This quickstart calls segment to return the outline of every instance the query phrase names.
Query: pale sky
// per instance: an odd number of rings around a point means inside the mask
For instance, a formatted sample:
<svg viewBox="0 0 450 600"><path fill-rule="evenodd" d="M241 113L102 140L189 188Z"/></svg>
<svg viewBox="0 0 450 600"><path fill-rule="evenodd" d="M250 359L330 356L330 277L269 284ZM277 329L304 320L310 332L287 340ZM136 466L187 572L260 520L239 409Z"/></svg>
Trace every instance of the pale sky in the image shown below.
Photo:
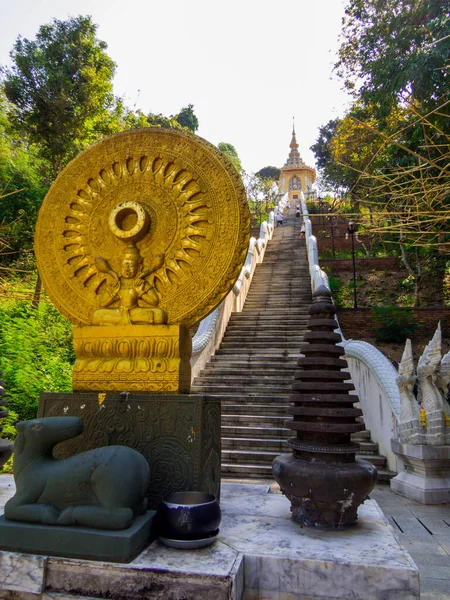
<svg viewBox="0 0 450 600"><path fill-rule="evenodd" d="M113 93L124 98L128 106L166 115L175 114L184 106L192 103L200 125L197 134L214 144L227 141L235 146L245 169L254 172L267 165L282 167L288 155L294 115L300 154L307 164L314 166L314 157L309 148L316 141L319 127L331 119L343 115L350 100L341 89L341 83L331 74L339 43L338 39L345 0L226 0L172 0L168 2L146 0L0 0L0 65L10 64L9 53L18 35L34 40L40 24L88 13L98 25L97 36L108 44L107 52L117 64Z"/></svg>

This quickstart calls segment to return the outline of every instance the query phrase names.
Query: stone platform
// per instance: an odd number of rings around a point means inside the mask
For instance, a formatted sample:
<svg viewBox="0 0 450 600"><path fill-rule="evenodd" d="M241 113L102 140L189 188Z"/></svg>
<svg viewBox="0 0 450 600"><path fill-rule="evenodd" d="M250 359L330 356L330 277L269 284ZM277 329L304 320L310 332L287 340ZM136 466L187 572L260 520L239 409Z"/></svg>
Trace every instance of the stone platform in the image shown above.
<svg viewBox="0 0 450 600"><path fill-rule="evenodd" d="M283 495L268 493L269 485L223 484L221 501L223 519L218 539L213 546L199 550L183 551L162 547L157 540L128 565L4 553L0 554L0 599L20 598L24 600L62 600L104 598L115 600L254 600L419 600L419 580L418 569L405 550L400 547L382 513L374 501L368 501L359 508L359 525L348 530L331 532L302 528L290 519L289 503Z"/></svg>

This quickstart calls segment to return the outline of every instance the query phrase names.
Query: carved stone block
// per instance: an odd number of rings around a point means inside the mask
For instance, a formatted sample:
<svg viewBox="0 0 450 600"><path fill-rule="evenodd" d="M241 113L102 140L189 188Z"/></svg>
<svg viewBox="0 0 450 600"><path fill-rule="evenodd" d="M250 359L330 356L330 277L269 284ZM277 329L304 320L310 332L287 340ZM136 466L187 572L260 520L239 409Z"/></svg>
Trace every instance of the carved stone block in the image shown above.
<svg viewBox="0 0 450 600"><path fill-rule="evenodd" d="M99 326L75 327L74 332L74 346L76 357L72 375L74 391L158 392L169 393L188 393L190 389L191 370L190 361L192 344L190 332L186 327L178 325L131 325L125 326L107 325Z"/></svg>
<svg viewBox="0 0 450 600"><path fill-rule="evenodd" d="M442 504L450 502L450 445L439 446L427 444L405 444L392 438L391 443L393 451L401 461L401 467L398 475L390 481L391 489L398 494L412 499L423 504Z"/></svg>
<svg viewBox="0 0 450 600"><path fill-rule="evenodd" d="M94 448L115 444L128 446L140 452L148 461L150 468L149 508L157 508L161 499L171 492L193 490L208 492L220 497L220 403L219 399L202 396L178 394L78 393L53 393L41 394L37 416L78 416L84 420L84 430L80 436L58 444L55 448L55 457L64 458Z"/></svg>
<svg viewBox="0 0 450 600"><path fill-rule="evenodd" d="M102 530L85 527L66 527L11 521L5 519L4 515L0 516L0 535L2 551L6 550L21 553L53 556L127 563L134 559L155 537L153 523L156 511L148 511L147 513L136 518L128 529L120 530Z"/></svg>

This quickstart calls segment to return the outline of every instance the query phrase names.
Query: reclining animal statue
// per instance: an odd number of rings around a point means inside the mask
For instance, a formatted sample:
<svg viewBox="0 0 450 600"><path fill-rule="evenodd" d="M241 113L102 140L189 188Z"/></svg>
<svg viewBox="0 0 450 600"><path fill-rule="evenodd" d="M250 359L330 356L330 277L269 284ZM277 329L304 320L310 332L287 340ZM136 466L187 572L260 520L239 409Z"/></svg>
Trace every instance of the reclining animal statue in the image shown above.
<svg viewBox="0 0 450 600"><path fill-rule="evenodd" d="M150 473L147 461L139 452L125 446L108 446L87 451L65 459L55 459L52 454L53 447L59 442L75 437L83 431L83 422L79 417L50 417L20 422L17 426L18 434L15 441L13 469L17 493L5 504L5 519L50 525L71 526L77 525L100 529L119 530L128 528L135 517L146 512L147 506L146 494L150 483Z"/></svg>

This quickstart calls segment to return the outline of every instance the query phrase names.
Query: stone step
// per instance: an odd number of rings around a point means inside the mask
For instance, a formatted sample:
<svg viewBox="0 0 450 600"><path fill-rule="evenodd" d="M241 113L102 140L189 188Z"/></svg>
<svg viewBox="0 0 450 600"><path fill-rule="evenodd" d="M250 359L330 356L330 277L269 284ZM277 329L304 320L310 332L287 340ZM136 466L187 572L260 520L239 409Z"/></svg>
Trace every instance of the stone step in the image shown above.
<svg viewBox="0 0 450 600"><path fill-rule="evenodd" d="M244 306L248 309L249 307L262 308L267 306L272 307L279 307L283 306L287 310L301 308L306 304L306 301L301 298L302 297L285 295L280 297L258 298L247 297Z"/></svg>
<svg viewBox="0 0 450 600"><path fill-rule="evenodd" d="M271 465L273 461L279 454L278 452L268 451L235 450L222 450L221 457L222 464L241 464L250 463L254 465Z"/></svg>
<svg viewBox="0 0 450 600"><path fill-rule="evenodd" d="M272 352L273 351L279 351L285 349L296 349L299 351L302 343L302 339L295 339L291 341L287 340L274 340L269 338L268 340L252 340L250 349L253 350L259 348ZM221 349L232 348L242 348L242 342L238 340L233 340L223 340L220 347ZM272 343L276 348L268 348L267 345L268 342Z"/></svg>
<svg viewBox="0 0 450 600"><path fill-rule="evenodd" d="M253 281L249 291L253 292L258 291L270 291L268 292L279 290L284 291L293 288L303 289L307 288L311 296L310 287L305 286L310 280L309 272L305 270L302 271L286 271L283 273L276 272L268 273L270 272L263 273L260 271L254 275ZM269 286L266 279L270 278L270 284Z"/></svg>
<svg viewBox="0 0 450 600"><path fill-rule="evenodd" d="M358 442L362 440L370 440L370 431L368 430L362 430L362 431L354 433L351 435L351 439L354 441Z"/></svg>
<svg viewBox="0 0 450 600"><path fill-rule="evenodd" d="M262 299L256 298L247 298L244 304L243 313L250 310L277 309L283 309L289 314L295 315L299 309L304 310L307 303L305 300L297 296L292 297L288 296L283 297Z"/></svg>
<svg viewBox="0 0 450 600"><path fill-rule="evenodd" d="M303 339L304 334L306 331L305 325L293 324L288 328L276 331L272 326L268 328L262 327L258 327L251 329L246 329L239 326L227 329L224 337L235 338L239 336L245 336L248 338L269 338L273 340L278 338L281 340L287 339L290 337Z"/></svg>
<svg viewBox="0 0 450 600"><path fill-rule="evenodd" d="M266 273L264 274L260 272L254 276L254 280L248 292L254 293L259 292L263 293L284 292L287 290L295 289L301 291L307 291L311 297L311 293L309 284L310 280L309 272L290 272L280 273L276 275L272 273ZM266 282L270 278L270 285Z"/></svg>
<svg viewBox="0 0 450 600"><path fill-rule="evenodd" d="M378 476L377 481L378 483L382 482L383 483L389 483L391 479L397 475L397 473L381 468L377 468L377 472Z"/></svg>
<svg viewBox="0 0 450 600"><path fill-rule="evenodd" d="M241 375L236 373L232 378L225 376L217 375L212 371L210 375L204 376L200 376L195 379L195 386L207 386L211 384L215 386L222 385L231 385L236 386L240 385L251 386L265 387L269 386L273 388L280 386L291 388L294 379L283 377L273 377L269 376L264 378L250 374Z"/></svg>
<svg viewBox="0 0 450 600"><path fill-rule="evenodd" d="M271 279L270 287L263 283L259 284L257 283L252 283L247 295L262 296L282 295L289 294L294 294L298 293L311 298L310 283L310 279L301 278L295 279L288 275L290 282L284 281L276 282L272 277Z"/></svg>
<svg viewBox="0 0 450 600"><path fill-rule="evenodd" d="M273 461L280 453L275 451L261 450L235 450L227 449L222 451L221 456L222 464L246 464L271 466ZM356 454L355 458L366 460L376 467L382 469L385 467L386 461L386 457L362 455ZM289 449L285 452L290 453Z"/></svg>
<svg viewBox="0 0 450 600"><path fill-rule="evenodd" d="M290 451L289 447L287 443L287 438L282 439L270 438L259 439L251 438L232 438L222 437L222 450L229 450L238 448L243 449L247 448L252 449L261 449L266 451L270 451L278 453L286 452Z"/></svg>
<svg viewBox="0 0 450 600"><path fill-rule="evenodd" d="M285 285L278 287L274 287L272 283L269 288L266 286L259 288L250 287L247 297L262 298L283 297L290 296L295 297L300 295L306 299L311 297L311 293L307 286L309 286L309 282L303 281L302 283L291 285Z"/></svg>
<svg viewBox="0 0 450 600"><path fill-rule="evenodd" d="M285 319L281 325L280 323L280 329L277 329L274 321L261 319L256 320L240 321L234 321L229 323L226 332L232 332L239 331L248 333L252 333L254 331L261 331L269 334L288 333L294 330L303 334L307 329L307 319L300 318L292 319Z"/></svg>
<svg viewBox="0 0 450 600"><path fill-rule="evenodd" d="M241 404L251 406L255 404L258 405L282 404L288 406L290 403L291 392L289 391L282 393L267 395L254 394L249 396L249 392L244 391L243 393L233 395L231 394L226 396L221 394L208 394L209 399L210 398L220 399L223 406L230 404Z"/></svg>
<svg viewBox="0 0 450 600"><path fill-rule="evenodd" d="M284 417L285 419L290 417L287 412L287 407L291 405L287 400L284 404L272 403L268 404L268 403L263 404L259 403L250 404L243 402L241 404L227 403L222 403L222 416L233 416L237 414L244 415L265 415L269 417L276 416Z"/></svg>
<svg viewBox="0 0 450 600"><path fill-rule="evenodd" d="M278 426L266 426L268 427L237 425L239 426L221 425L222 437L233 438L242 438L265 439L269 438L274 439L286 439L292 436L292 431L284 427ZM358 442L362 439L370 440L370 432L366 431L351 434L352 441ZM361 437L361 434L367 434L367 437Z"/></svg>
<svg viewBox="0 0 450 600"><path fill-rule="evenodd" d="M262 345L260 347L253 345L247 350L245 356L257 356L261 357L266 355L269 362L272 355L286 356L291 358L295 357L298 359L301 353L301 348L298 344L291 347L287 346L283 348L269 347ZM230 355L239 353L242 354L242 345L237 344L233 345L227 344L228 345L221 346L219 352L223 355Z"/></svg>
<svg viewBox="0 0 450 600"><path fill-rule="evenodd" d="M257 321L261 319L269 323L272 321L280 322L280 315L277 313L272 313L262 310L244 310L243 312L237 313L233 313L230 318L230 321L234 322L245 321L250 322ZM287 315L283 315L283 323L294 321L300 319L309 319L309 311L305 308L296 308L295 310L291 310Z"/></svg>
<svg viewBox="0 0 450 600"><path fill-rule="evenodd" d="M228 477L264 478L273 479L271 466L261 465L239 464L226 463L222 462L221 468L222 474Z"/></svg>
<svg viewBox="0 0 450 600"><path fill-rule="evenodd" d="M203 377L207 377L212 373L221 377L226 376L232 377L236 375L242 375L248 373L252 376L273 377L281 376L290 378L292 379L296 371L296 366L285 366L281 364L277 367L269 366L264 369L264 365L241 364L237 364L233 367L228 368L219 366L214 362L214 369L212 364L207 364L205 369L201 371L200 376Z"/></svg>
<svg viewBox="0 0 450 600"><path fill-rule="evenodd" d="M243 384L234 382L219 384L213 383L203 384L205 385L194 383L191 387L191 393L198 393L210 395L218 394L229 395L235 395L240 391L242 391ZM284 383L284 382L277 385L261 384L253 384L251 391L248 391L249 394L260 395L269 395L276 394L280 391L290 391L291 387L291 382Z"/></svg>
<svg viewBox="0 0 450 600"><path fill-rule="evenodd" d="M284 427L284 425L289 416L285 414L278 415L252 414L222 414L221 422L223 426L232 426L235 424L239 426L254 427L265 426L266 424L271 427L275 426Z"/></svg>
<svg viewBox="0 0 450 600"><path fill-rule="evenodd" d="M286 428L282 427L269 426L265 427L257 426L243 426L235 425L237 426L221 425L222 437L236 437L241 436L244 438L253 438L264 439L265 437L272 438L286 439L292 436L292 431Z"/></svg>
<svg viewBox="0 0 450 600"><path fill-rule="evenodd" d="M281 356L276 356L272 354L265 356L263 354L253 355L235 353L227 355L223 355L218 352L211 359L212 363L220 363L221 365L232 365L239 364L244 366L245 364L266 366L269 361L275 365L282 363L286 366L296 366L299 358L301 357L299 352L296 357L294 355L287 357L285 355Z"/></svg>
<svg viewBox="0 0 450 600"><path fill-rule="evenodd" d="M280 453L290 451L290 448L287 442L289 438L283 438L279 439L275 438L252 438L222 437L222 449L235 449L246 450L244 449L271 451ZM361 442L358 454L364 457L378 453L378 444L371 442Z"/></svg>
<svg viewBox="0 0 450 600"><path fill-rule="evenodd" d="M248 332L252 332L257 328L258 331L277 333L291 332L292 328L297 326L299 328L297 329L306 330L307 319L298 319L296 326L295 322L290 322L289 324L281 323L277 326L274 322L262 323L257 325L250 323L237 323L233 322L228 324L226 332L233 332L237 331Z"/></svg>
<svg viewBox="0 0 450 600"><path fill-rule="evenodd" d="M242 344L244 342L251 345L270 344L275 341L278 347L283 347L287 343L297 345L299 348L303 341L303 333L296 328L292 328L294 329L289 333L280 334L276 336L272 334L263 331L249 332L230 331L226 333L221 343L223 344L236 343Z"/></svg>

